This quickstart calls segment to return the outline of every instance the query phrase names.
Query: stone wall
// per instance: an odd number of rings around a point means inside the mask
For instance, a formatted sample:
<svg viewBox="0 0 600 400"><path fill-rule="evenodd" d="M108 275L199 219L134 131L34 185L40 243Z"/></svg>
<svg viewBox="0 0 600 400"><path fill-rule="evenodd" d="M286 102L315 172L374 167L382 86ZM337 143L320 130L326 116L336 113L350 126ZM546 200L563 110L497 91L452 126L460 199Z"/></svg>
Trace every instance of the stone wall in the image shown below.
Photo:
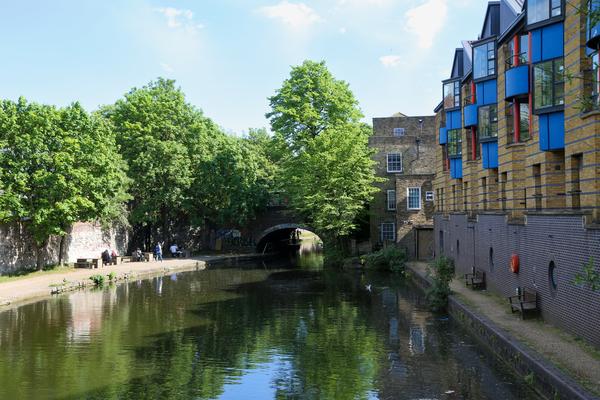
<svg viewBox="0 0 600 400"><path fill-rule="evenodd" d="M574 284L575 275L582 270L583 265L593 256L597 269L600 258L600 229L591 229L584 227L584 215L560 215L528 214L524 224L512 224L507 222L507 214L479 214L477 220L469 220L465 213L434 216L435 228L434 234L436 253L446 255L454 259L458 276L471 271L474 266L486 272L487 289L503 297L514 295L517 287L532 287L538 292L542 316L546 321L585 339L596 346L600 346L600 292L592 292L589 288ZM509 270L511 254L518 254L520 261L520 270L517 275ZM553 275L550 268L551 261L555 266Z"/></svg>
<svg viewBox="0 0 600 400"><path fill-rule="evenodd" d="M64 238L63 247L63 262L74 263L77 258L99 258L102 251L107 248L116 250L118 254L126 254L129 237L129 232L124 228L103 230L100 225L91 223L76 223ZM0 225L0 274L13 273L22 269L34 268L36 264L36 251L33 240L27 229L27 223ZM59 262L60 238L53 236L43 254L43 260L46 265L51 265Z"/></svg>

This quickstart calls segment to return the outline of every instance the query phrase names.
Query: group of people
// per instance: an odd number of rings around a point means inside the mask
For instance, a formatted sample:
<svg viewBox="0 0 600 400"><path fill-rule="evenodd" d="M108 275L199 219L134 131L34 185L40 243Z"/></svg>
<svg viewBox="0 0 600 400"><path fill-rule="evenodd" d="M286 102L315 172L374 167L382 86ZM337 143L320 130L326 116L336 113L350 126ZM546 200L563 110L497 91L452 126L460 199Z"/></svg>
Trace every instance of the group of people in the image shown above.
<svg viewBox="0 0 600 400"><path fill-rule="evenodd" d="M115 250L111 250L107 248L101 254L101 258L104 266L105 265L116 264L118 255Z"/></svg>
<svg viewBox="0 0 600 400"><path fill-rule="evenodd" d="M101 253L101 257L104 265L116 264L116 258L118 255L115 250L106 249ZM164 242L158 242L154 248L154 257L156 261L163 261L163 248ZM132 261L139 262L144 261L148 261L143 251L138 247L132 254ZM183 256L183 252L178 245L174 243L169 248L170 253L173 258L179 258Z"/></svg>

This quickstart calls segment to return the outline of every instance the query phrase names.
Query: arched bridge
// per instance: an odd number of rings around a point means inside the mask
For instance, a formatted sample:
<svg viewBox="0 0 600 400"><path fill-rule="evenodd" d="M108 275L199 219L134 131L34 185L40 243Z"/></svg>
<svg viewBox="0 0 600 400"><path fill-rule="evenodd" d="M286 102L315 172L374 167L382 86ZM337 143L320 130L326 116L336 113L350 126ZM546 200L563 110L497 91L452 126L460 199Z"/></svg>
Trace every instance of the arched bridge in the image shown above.
<svg viewBox="0 0 600 400"><path fill-rule="evenodd" d="M255 220L248 224L246 233L253 238L257 252L263 252L269 242L275 247L285 246L291 235L297 229L303 229L313 232L315 231L300 218L289 208L283 205L269 206L267 209L257 216Z"/></svg>

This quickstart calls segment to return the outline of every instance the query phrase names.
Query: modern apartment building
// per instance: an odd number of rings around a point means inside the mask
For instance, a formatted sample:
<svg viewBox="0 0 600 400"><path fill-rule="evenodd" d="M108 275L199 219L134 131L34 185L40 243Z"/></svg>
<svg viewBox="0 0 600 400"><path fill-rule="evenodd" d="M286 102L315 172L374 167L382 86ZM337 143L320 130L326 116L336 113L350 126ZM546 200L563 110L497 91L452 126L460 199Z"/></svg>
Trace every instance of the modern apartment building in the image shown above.
<svg viewBox="0 0 600 400"><path fill-rule="evenodd" d="M591 259L597 271L600 259L600 126L598 50L600 42L600 26L590 13L600 2L553 0L502 0L489 2L477 39L465 41L454 52L451 76L442 82L442 101L435 110L439 144L436 154L436 176L434 183L436 212L434 217L436 253L454 257L459 275L477 268L487 271L487 288L503 296L513 295L518 287L529 287L538 291L540 311L544 319L600 346L600 292L595 292L587 285L574 283L575 277ZM519 272L510 271L511 261L517 259Z"/></svg>
<svg viewBox="0 0 600 400"><path fill-rule="evenodd" d="M379 186L381 190L377 193L370 205L370 234L372 247L379 248L385 243L393 243L406 249L409 257L419 259L430 259L433 255L433 225L434 197L432 182L435 171L435 154L437 146L434 116L417 116L411 117L398 113L391 117L373 118L373 134L369 140L369 147L375 150L374 158L377 162L377 175L385 179Z"/></svg>

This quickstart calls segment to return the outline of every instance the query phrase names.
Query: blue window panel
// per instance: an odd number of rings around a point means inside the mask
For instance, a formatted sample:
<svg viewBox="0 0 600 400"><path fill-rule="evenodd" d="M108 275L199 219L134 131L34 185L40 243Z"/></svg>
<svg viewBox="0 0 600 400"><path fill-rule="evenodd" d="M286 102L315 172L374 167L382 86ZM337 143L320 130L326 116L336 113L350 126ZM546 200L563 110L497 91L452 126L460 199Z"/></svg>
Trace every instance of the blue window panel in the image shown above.
<svg viewBox="0 0 600 400"><path fill-rule="evenodd" d="M564 46L563 37L563 23L558 23L543 28L542 37L542 59L547 60L563 56L564 52L563 51Z"/></svg>
<svg viewBox="0 0 600 400"><path fill-rule="evenodd" d="M535 63L542 61L542 28L531 31L531 54L532 62Z"/></svg>
<svg viewBox="0 0 600 400"><path fill-rule="evenodd" d="M496 79L486 81L476 84L476 90L477 104L480 106L486 105L493 104L497 103L497 83Z"/></svg>
<svg viewBox="0 0 600 400"><path fill-rule="evenodd" d="M498 146L497 141L488 141L490 142L485 142L481 144L482 148L481 155L482 153L482 164L484 169L498 168Z"/></svg>
<svg viewBox="0 0 600 400"><path fill-rule="evenodd" d="M446 127L448 130L455 129L459 129L462 127L461 116L461 112L460 110L456 110L454 111L448 112L446 115Z"/></svg>
<svg viewBox="0 0 600 400"><path fill-rule="evenodd" d="M532 57L532 62L535 63L563 56L564 52L563 34L563 23L559 23L547 26L531 31L532 37L532 47L531 51Z"/></svg>
<svg viewBox="0 0 600 400"><path fill-rule="evenodd" d="M450 161L450 170L451 178L456 179L460 179L463 177L462 164L462 158L451 158Z"/></svg>
<svg viewBox="0 0 600 400"><path fill-rule="evenodd" d="M539 116L539 127L540 125L539 142L540 150L545 151L564 149L564 112L560 112L547 114L543 114Z"/></svg>
<svg viewBox="0 0 600 400"><path fill-rule="evenodd" d="M505 98L508 99L512 98L516 96L527 94L529 93L529 65L521 65L507 70L505 74Z"/></svg>
<svg viewBox="0 0 600 400"><path fill-rule="evenodd" d="M442 126L439 130L439 144L442 145L447 144L448 135L447 134L447 128L443 127Z"/></svg>
<svg viewBox="0 0 600 400"><path fill-rule="evenodd" d="M478 124L478 106L477 104L473 104L471 105L465 106L464 111L464 127L468 127L477 126Z"/></svg>
<svg viewBox="0 0 600 400"><path fill-rule="evenodd" d="M484 82L484 95L483 97L484 105L493 104L497 103L497 83L496 79L495 79Z"/></svg>

